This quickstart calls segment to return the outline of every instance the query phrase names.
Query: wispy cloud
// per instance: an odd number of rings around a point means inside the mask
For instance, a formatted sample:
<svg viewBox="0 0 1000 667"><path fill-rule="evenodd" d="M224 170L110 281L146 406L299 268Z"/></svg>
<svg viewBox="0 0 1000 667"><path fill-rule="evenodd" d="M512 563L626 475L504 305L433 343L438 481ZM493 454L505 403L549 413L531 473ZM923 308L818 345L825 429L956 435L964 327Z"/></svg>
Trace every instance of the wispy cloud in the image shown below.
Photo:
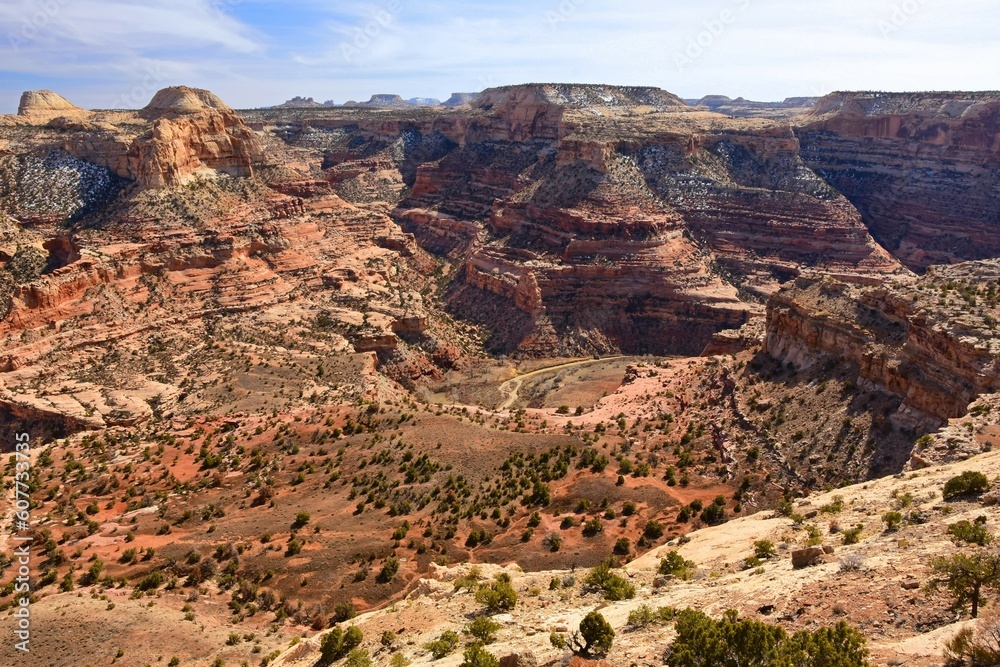
<svg viewBox="0 0 1000 667"><path fill-rule="evenodd" d="M325 0L149 0L141 4L114 0L5 0L0 9L0 110L11 111L22 88L56 87L84 106L104 106L139 85L153 67L166 85L180 83L211 88L235 105L274 104L297 94L344 101L383 91L434 97L490 85L543 80L655 84L689 97L714 92L766 100L836 88L923 89L995 87L1000 79L1000 44L991 33L1000 20L1000 6L993 0L843 0L834 4L789 0L710 0L701 4L673 0L513 0L503 3L474 0L371 0L330 3ZM688 66L677 68L676 55L698 39L710 45ZM723 32L706 37L720 17L738 10L738 20L727 22Z"/></svg>

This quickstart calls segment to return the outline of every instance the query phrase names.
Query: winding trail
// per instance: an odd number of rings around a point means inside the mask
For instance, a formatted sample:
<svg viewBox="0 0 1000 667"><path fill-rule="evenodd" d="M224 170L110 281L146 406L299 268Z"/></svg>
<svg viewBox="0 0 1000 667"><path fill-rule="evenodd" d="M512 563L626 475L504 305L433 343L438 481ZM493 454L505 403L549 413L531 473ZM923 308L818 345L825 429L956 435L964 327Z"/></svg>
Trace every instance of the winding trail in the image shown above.
<svg viewBox="0 0 1000 667"><path fill-rule="evenodd" d="M563 363L538 369L518 375L506 381L499 386L499 391L508 397L495 410L500 411L508 410L517 402L519 392L525 380L550 372L626 358L624 354L617 356L605 357L598 359L587 359Z"/></svg>

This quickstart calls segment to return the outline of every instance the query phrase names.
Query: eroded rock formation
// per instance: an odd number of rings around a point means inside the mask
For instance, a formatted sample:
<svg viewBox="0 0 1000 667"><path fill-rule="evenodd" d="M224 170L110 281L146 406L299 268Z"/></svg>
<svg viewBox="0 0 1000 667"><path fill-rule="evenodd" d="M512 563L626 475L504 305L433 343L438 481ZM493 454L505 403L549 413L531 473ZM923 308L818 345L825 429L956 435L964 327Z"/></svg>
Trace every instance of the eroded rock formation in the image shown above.
<svg viewBox="0 0 1000 667"><path fill-rule="evenodd" d="M237 113L208 91L183 87L173 87L158 92L148 106L138 112L81 112L64 100L46 91L24 94L21 117L28 123L41 124L31 143L33 152L45 147L64 150L75 157L109 169L120 177L135 181L142 187L161 188L184 184L196 176L224 173L236 176L250 176L253 172L253 165L262 159L262 149L258 138Z"/></svg>
<svg viewBox="0 0 1000 667"><path fill-rule="evenodd" d="M803 146L802 155L806 163L855 204L876 239L911 269L922 270L930 265L994 257L1000 254L1000 206L995 195L1000 186L1000 93L940 93L918 94L869 93L835 93L821 100L796 130Z"/></svg>
<svg viewBox="0 0 1000 667"><path fill-rule="evenodd" d="M77 107L61 96L49 90L27 91L22 94L18 109L18 115L33 118L51 118L56 116L75 115L83 115L87 112Z"/></svg>
<svg viewBox="0 0 1000 667"><path fill-rule="evenodd" d="M789 127L768 121L741 121L692 109L673 95L655 88L531 84L487 90L475 99L472 110L384 119L310 117L292 145L326 144L324 168L335 189L348 199L363 201L397 191L395 216L425 249L450 258L459 268L448 297L454 311L494 327L493 350L535 354L626 351L700 353L718 330L740 327L760 309L751 302L762 299L806 266L850 276L870 276L903 271L898 263L872 239L856 209L801 161L799 140Z"/></svg>
<svg viewBox="0 0 1000 667"><path fill-rule="evenodd" d="M894 419L900 426L930 430L966 414L969 406L979 395L1000 391L1000 336L996 330L1000 298L1000 261L993 260L932 268L921 280L887 281L872 285L853 284L824 276L801 277L773 296L768 305L766 349L772 356L803 369L829 359L848 362L857 368L860 378L877 388L905 399Z"/></svg>

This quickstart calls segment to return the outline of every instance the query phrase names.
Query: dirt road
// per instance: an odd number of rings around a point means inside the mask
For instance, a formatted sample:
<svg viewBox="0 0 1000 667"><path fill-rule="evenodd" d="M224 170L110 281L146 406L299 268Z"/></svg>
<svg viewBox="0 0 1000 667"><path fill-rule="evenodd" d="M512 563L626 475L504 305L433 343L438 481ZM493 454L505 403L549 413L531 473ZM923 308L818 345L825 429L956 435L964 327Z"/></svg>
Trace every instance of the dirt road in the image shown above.
<svg viewBox="0 0 1000 667"><path fill-rule="evenodd" d="M500 385L499 391L507 397L497 408L498 411L508 410L518 401L518 394L525 380L547 373L582 366L590 365L624 358L624 355L590 359L569 362L542 368L516 376Z"/></svg>

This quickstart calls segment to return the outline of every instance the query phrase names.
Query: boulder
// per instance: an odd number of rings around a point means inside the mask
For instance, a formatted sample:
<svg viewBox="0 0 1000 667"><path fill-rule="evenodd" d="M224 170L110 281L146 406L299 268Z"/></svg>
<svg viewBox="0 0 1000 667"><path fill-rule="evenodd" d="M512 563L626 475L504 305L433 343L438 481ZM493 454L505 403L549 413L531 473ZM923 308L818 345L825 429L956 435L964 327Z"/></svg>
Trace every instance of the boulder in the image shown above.
<svg viewBox="0 0 1000 667"><path fill-rule="evenodd" d="M791 556L793 568L799 569L818 564L822 559L825 553L823 548L819 547L809 547L809 548L793 551Z"/></svg>
<svg viewBox="0 0 1000 667"><path fill-rule="evenodd" d="M508 655L500 659L500 667L537 667L538 661L534 654L529 652L517 653Z"/></svg>

